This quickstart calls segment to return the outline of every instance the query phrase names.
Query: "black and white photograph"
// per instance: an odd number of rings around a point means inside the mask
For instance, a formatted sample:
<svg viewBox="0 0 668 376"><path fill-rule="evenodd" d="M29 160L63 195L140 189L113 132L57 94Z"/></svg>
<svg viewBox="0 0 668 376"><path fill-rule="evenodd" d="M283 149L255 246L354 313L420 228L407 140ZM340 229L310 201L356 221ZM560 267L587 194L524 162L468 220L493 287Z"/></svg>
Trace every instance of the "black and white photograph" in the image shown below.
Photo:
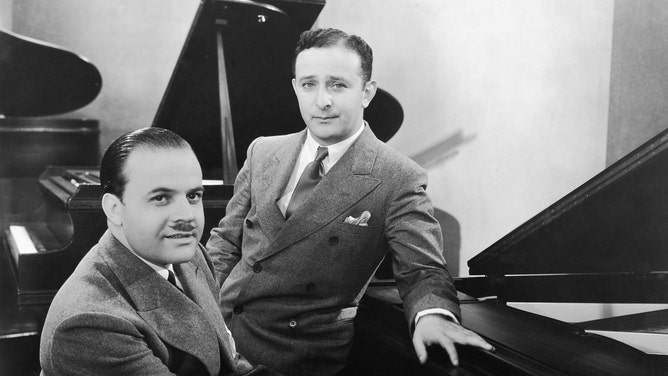
<svg viewBox="0 0 668 376"><path fill-rule="evenodd" d="M655 0L0 0L0 375L284 375L289 376L536 375L541 376L668 375L668 2Z"/></svg>

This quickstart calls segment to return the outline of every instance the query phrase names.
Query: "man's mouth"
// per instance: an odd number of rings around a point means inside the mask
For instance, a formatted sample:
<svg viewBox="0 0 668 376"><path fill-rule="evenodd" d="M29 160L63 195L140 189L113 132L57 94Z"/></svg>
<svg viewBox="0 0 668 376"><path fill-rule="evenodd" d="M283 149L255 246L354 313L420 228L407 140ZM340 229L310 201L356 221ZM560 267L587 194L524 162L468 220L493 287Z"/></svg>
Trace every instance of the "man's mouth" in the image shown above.
<svg viewBox="0 0 668 376"><path fill-rule="evenodd" d="M314 116L314 117L316 120L325 121L334 119L338 116Z"/></svg>
<svg viewBox="0 0 668 376"><path fill-rule="evenodd" d="M179 233L166 236L166 238L173 239L181 239L186 238L193 237L196 235L192 232L187 232L189 233Z"/></svg>

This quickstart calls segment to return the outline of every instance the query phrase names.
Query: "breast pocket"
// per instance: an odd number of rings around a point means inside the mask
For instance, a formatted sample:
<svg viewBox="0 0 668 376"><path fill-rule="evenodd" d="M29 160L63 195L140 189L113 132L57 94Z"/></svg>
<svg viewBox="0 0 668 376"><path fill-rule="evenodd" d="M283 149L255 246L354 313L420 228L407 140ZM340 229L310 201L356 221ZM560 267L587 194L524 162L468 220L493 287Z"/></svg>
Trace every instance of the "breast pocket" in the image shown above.
<svg viewBox="0 0 668 376"><path fill-rule="evenodd" d="M378 234L380 231L380 226L365 226L357 225L346 223L339 223L336 227L337 230L346 233L362 235L369 235Z"/></svg>

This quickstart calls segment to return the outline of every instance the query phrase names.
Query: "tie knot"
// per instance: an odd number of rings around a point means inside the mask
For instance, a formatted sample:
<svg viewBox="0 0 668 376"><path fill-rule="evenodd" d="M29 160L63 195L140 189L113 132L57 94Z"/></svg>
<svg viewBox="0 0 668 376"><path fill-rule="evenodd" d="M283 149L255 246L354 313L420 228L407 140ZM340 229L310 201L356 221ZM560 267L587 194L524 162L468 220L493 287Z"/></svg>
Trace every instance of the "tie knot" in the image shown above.
<svg viewBox="0 0 668 376"><path fill-rule="evenodd" d="M328 148L319 146L317 150L315 161L320 162L322 162L328 154Z"/></svg>

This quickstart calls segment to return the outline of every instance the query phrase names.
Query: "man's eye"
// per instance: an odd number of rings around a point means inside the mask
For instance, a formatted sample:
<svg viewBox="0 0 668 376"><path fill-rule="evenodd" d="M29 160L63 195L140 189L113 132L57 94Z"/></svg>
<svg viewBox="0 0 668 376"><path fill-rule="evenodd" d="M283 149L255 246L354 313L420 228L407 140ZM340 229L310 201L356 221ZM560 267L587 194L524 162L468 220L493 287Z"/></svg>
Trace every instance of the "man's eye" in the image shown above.
<svg viewBox="0 0 668 376"><path fill-rule="evenodd" d="M336 89L341 89L346 88L346 85L341 83L336 83L331 86Z"/></svg>
<svg viewBox="0 0 668 376"><path fill-rule="evenodd" d="M198 203L202 198L202 193L191 193L187 195L187 199L192 203Z"/></svg>
<svg viewBox="0 0 668 376"><path fill-rule="evenodd" d="M303 88L308 89L315 87L316 86L312 83L306 82L308 83L303 83L302 86Z"/></svg>
<svg viewBox="0 0 668 376"><path fill-rule="evenodd" d="M151 201L159 203L163 203L167 202L167 196L163 195L158 195L151 198Z"/></svg>

